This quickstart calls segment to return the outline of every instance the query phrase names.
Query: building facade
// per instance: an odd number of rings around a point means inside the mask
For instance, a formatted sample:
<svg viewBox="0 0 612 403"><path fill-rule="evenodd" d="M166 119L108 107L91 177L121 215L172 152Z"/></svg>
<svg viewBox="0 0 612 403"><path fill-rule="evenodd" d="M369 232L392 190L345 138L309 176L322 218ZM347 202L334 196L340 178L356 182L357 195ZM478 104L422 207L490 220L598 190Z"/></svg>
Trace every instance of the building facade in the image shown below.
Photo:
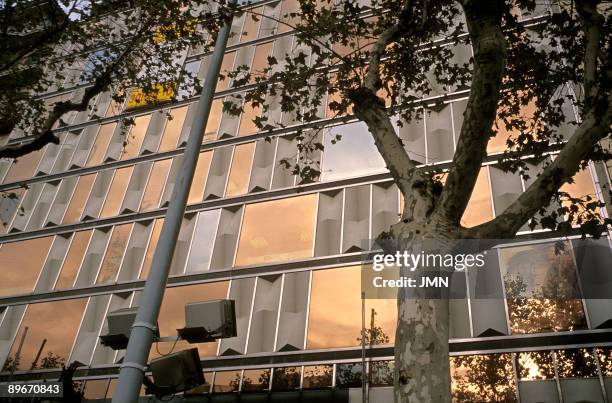
<svg viewBox="0 0 612 403"><path fill-rule="evenodd" d="M288 127L268 133L258 132L251 120L257 111L247 110L239 117L222 113L223 100L247 89L219 82L183 221L159 320L160 335L171 336L184 325L185 303L226 298L235 300L238 337L197 345L207 384L177 399L200 401L246 401L254 396L279 401L361 401L363 370L361 346L362 315L366 315L366 378L370 403L392 401L393 361L396 303L394 299L368 299L362 307L360 273L364 244L398 220L402 201L364 124L347 117L336 117L323 107L320 122L325 152L310 158L321 158L321 176L317 182L303 184L279 164L282 159L297 159L295 132L302 124L273 106L269 113ZM0 162L0 191L14 195L0 200L0 361L3 365L0 382L57 379L62 364L81 363L75 377L87 400L111 399L124 353L102 346L98 337L107 333L107 313L138 305L174 185L193 118L196 98L155 107L134 102L118 105L104 92L95 99L96 113L104 118L93 121L90 111L71 114L68 126L56 129L61 141L24 157ZM468 298L451 301L453 393L457 401L612 402L612 300L581 295L556 301L542 296L542 287L561 266L568 285L581 290L580 272L592 267L603 269L612 262L608 237L596 241L596 254L577 238L560 240L567 246L562 254L555 254L556 239L542 238L495 249L496 277L485 279L466 272ZM438 88L445 106L427 112L423 119L397 128L408 150L419 163L447 167L451 161L467 99L468 91ZM270 54L279 59L296 48L292 31L270 19L255 20L236 15L223 69L245 64L260 68ZM489 160L483 167L462 223L471 227L492 218L516 198L530 183L495 166L505 142L504 132L489 144ZM588 194L602 200L610 182L610 171L593 163L563 189L576 197ZM292 0L265 0L252 5L259 13L279 17L297 7ZM57 91L44 95L49 103L76 96L85 86L75 74ZM187 69L204 77L210 56L193 49L183 57ZM190 347L186 341L154 343L150 359ZM543 20L549 8L540 5L535 15L523 15L523 23L535 26ZM471 47L457 44L456 57L469 59ZM125 135L121 118L130 116L136 121ZM566 114L576 116L575 107L565 104ZM342 141L334 145L335 134L343 134ZM156 400L143 394L142 401ZM18 134L11 141L24 141Z"/></svg>

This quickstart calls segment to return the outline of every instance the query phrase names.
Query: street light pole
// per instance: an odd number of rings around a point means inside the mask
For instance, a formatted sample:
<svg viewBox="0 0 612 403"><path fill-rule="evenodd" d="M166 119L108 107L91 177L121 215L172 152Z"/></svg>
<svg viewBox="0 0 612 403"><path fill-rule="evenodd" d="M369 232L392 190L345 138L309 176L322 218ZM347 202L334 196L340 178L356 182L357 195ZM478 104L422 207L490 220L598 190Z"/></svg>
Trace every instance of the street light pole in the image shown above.
<svg viewBox="0 0 612 403"><path fill-rule="evenodd" d="M157 320L164 293L175 248L198 158L216 87L232 23L231 13L219 31L202 91L197 104L194 120L185 149L182 167L174 188L153 260L151 270L145 285L143 294L131 332L124 361L121 366L118 383L112 401L114 403L137 403L147 363L150 349L155 337ZM228 5L233 6L236 0L230 0Z"/></svg>

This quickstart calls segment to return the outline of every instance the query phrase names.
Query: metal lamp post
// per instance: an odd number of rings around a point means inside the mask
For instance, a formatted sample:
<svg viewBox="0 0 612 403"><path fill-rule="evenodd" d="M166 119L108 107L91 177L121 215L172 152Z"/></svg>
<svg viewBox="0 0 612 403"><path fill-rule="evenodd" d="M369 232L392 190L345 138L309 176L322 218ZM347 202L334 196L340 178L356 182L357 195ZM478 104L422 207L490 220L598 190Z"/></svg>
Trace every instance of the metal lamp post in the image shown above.
<svg viewBox="0 0 612 403"><path fill-rule="evenodd" d="M150 349L155 337L157 321L177 240L197 162L214 94L232 23L232 14L224 23L218 34L203 88L198 102L194 120L185 149L183 163L168 207L167 213L154 256L150 273L146 282L143 294L131 332L125 358L120 370L118 383L112 401L114 403L128 403L137 402L146 369ZM236 0L229 0L229 6L236 4Z"/></svg>

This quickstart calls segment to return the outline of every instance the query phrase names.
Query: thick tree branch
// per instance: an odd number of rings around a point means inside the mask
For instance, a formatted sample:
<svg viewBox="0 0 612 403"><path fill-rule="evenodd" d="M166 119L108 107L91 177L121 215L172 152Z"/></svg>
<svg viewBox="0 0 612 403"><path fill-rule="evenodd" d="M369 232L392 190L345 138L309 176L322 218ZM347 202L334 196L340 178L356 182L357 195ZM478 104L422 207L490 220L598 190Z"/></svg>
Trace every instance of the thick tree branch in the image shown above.
<svg viewBox="0 0 612 403"><path fill-rule="evenodd" d="M380 63L381 59L384 54L386 47L393 39L399 30L399 26L396 25L389 28L382 33L370 50L370 56L369 63L363 86L372 92L375 93L381 88L382 84L380 77Z"/></svg>
<svg viewBox="0 0 612 403"><path fill-rule="evenodd" d="M588 0L578 0L576 5L582 21L582 27L586 40L584 64L583 85L585 89L585 107L583 121L563 148L555 160L549 165L523 194L500 215L492 221L470 229L473 236L481 238L499 238L513 236L525 222L535 215L540 208L549 204L551 199L563 184L569 182L579 169L581 162L587 159L589 154L597 142L610 134L612 121L612 96L609 88L599 88L596 81L599 55L601 47L603 18L597 11L597 2Z"/></svg>
<svg viewBox="0 0 612 403"><path fill-rule="evenodd" d="M373 137L376 145L387 166L401 191L404 196L409 196L412 192L412 187L413 177L418 171L415 164L410 158L404 148L392 124L383 100L377 96L372 90L363 87L355 90L351 90L348 94L349 99L353 102L355 115L367 125L369 130Z"/></svg>
<svg viewBox="0 0 612 403"><path fill-rule="evenodd" d="M442 193L440 201L435 212L458 225L472 193L482 162L486 156L487 143L493 132L492 127L496 114L505 63L506 49L507 44L501 26L501 14L504 6L503 1L475 0L463 5L470 37L474 52L474 70L469 98L452 166Z"/></svg>
<svg viewBox="0 0 612 403"><path fill-rule="evenodd" d="M581 20L586 41L586 45L584 61L583 83L585 94L585 111L594 106L588 101L596 101L595 97L597 89L596 82L598 60L601 48L600 46L602 35L602 27L605 21L604 17L597 12L597 7L598 1L590 0L576 0L576 8Z"/></svg>
<svg viewBox="0 0 612 403"><path fill-rule="evenodd" d="M56 103L47 116L31 142L6 145L0 148L0 158L16 158L40 149L50 143L59 143L58 139L53 133L52 128L56 121L65 114L72 111L84 111L88 106L90 101L98 94L106 90L112 82L113 76L122 63L131 55L135 48L142 38L142 33L134 37L134 39L113 62L108 65L107 69L97 76L92 86L86 88L82 97L79 101L65 101Z"/></svg>
<svg viewBox="0 0 612 403"><path fill-rule="evenodd" d="M596 143L610 134L610 126L612 122L612 95L607 100L608 107L604 113L600 115L593 111L588 114L574 134L551 164L545 169L525 192L500 215L493 220L479 226L470 229L471 236L484 239L489 238L507 238L513 236L525 222L535 215L540 208L547 205L561 186L571 180L579 169L580 163L586 159Z"/></svg>

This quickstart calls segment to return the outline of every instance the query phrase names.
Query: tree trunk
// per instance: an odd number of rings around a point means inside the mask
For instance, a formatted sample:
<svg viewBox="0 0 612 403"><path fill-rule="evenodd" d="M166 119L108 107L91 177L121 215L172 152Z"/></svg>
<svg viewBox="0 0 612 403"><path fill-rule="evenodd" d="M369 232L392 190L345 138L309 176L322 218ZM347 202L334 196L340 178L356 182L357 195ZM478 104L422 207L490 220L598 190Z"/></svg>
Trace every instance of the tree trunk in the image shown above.
<svg viewBox="0 0 612 403"><path fill-rule="evenodd" d="M431 295L427 296L428 289L400 289L398 296L398 315L395 345L395 373L394 394L396 403L451 403L451 384L449 358L449 301L446 295L436 298ZM458 231L451 226L439 223L435 224L430 221L428 225L423 223L408 225L399 222L391 231L401 250L418 254L422 251L441 254L452 253L453 245L450 240L458 236ZM419 267L413 272L405 268L400 269L400 276L414 276L418 273L424 273L425 268ZM438 274L449 274L447 270L439 269ZM433 251L429 242L434 242L436 246ZM430 274L433 269L427 268ZM417 277L417 284L421 281Z"/></svg>
<svg viewBox="0 0 612 403"><path fill-rule="evenodd" d="M394 390L396 403L415 403L426 402L443 403L450 402L450 376L448 339L449 335L449 305L447 299L413 299L399 298L398 303L398 318L395 345L395 372L396 380Z"/></svg>

